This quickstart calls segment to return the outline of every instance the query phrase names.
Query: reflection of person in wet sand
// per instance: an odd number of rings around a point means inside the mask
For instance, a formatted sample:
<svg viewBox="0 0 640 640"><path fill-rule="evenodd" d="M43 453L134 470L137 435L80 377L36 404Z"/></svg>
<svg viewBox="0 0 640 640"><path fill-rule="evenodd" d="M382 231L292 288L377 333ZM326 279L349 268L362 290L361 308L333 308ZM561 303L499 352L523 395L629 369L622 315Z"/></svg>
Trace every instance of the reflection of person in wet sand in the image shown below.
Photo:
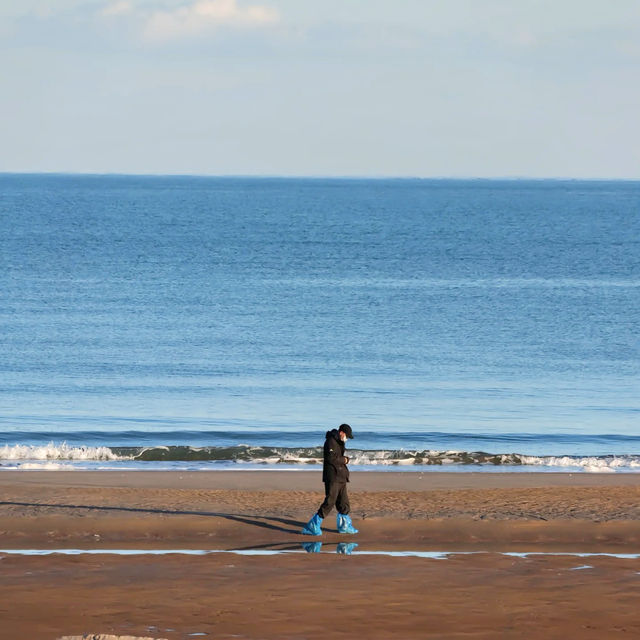
<svg viewBox="0 0 640 640"><path fill-rule="evenodd" d="M354 549L359 545L356 543L339 542L336 547L336 553L342 555L352 555ZM312 542L308 542L302 543L302 549L308 553L322 553L322 542L318 541L314 541Z"/></svg>
<svg viewBox="0 0 640 640"><path fill-rule="evenodd" d="M353 526L349 515L350 509L347 487L349 480L348 458L345 454L345 444L347 439L353 439L353 433L351 427L347 424L341 424L338 428L327 432L324 447L323 472L323 480L325 487L325 497L324 501L316 513L303 529L302 533L308 535L322 535L321 525L323 520L336 505L337 511L337 528L339 533L354 534L358 532Z"/></svg>

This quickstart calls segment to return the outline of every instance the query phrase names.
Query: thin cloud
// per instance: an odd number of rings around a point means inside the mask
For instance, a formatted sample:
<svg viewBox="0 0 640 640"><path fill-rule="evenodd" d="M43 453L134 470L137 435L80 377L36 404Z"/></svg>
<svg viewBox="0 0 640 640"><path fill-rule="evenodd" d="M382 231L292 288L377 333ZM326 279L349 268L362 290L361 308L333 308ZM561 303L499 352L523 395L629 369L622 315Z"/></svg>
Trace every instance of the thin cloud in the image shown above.
<svg viewBox="0 0 640 640"><path fill-rule="evenodd" d="M213 31L221 26L242 27L259 27L275 23L278 19L278 13L273 9L265 6L253 5L242 7L237 4L236 0L199 0L191 4L181 6L171 10L162 10L156 11L147 16L143 30L143 37L149 41L160 42L202 35Z"/></svg>
<svg viewBox="0 0 640 640"><path fill-rule="evenodd" d="M126 0L116 0L109 3L100 10L99 15L107 17L128 15L132 13L134 9L132 3Z"/></svg>

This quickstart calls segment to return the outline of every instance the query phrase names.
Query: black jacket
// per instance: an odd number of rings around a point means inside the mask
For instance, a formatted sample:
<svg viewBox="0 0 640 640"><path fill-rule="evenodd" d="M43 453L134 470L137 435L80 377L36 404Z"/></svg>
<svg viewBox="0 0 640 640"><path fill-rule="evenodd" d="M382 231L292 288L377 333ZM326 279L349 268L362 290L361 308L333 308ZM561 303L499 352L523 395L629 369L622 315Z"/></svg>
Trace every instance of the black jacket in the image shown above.
<svg viewBox="0 0 640 640"><path fill-rule="evenodd" d="M349 482L349 472L344 455L345 445L340 439L338 430L334 429L327 432L324 447L323 476L323 482L337 482L344 483Z"/></svg>

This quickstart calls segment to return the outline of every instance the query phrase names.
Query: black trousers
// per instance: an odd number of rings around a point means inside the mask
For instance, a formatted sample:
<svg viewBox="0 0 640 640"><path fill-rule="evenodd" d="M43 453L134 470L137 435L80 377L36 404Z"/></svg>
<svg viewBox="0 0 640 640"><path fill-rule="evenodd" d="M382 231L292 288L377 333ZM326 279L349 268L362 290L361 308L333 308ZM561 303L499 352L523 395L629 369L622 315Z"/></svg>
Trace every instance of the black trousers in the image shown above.
<svg viewBox="0 0 640 640"><path fill-rule="evenodd" d="M334 506L335 506L340 514L347 515L351 512L347 490L347 483L343 482L325 482L325 499L317 513L323 519L330 513Z"/></svg>

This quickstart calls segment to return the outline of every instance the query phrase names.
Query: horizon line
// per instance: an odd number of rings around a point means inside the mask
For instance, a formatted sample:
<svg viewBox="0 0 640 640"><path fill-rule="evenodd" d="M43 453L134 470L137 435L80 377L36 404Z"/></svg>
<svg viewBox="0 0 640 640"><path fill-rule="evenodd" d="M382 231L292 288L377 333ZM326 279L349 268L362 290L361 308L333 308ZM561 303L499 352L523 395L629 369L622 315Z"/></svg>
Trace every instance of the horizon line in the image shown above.
<svg viewBox="0 0 640 640"><path fill-rule="evenodd" d="M109 171L0 171L0 176L41 176L118 177L161 178L207 178L230 179L249 179L352 180L420 180L463 181L571 181L594 182L640 182L640 177L603 177L557 176L501 175L486 176L470 175L442 175L350 174L307 174L263 173L199 173L195 172L171 173L160 172L156 173Z"/></svg>

